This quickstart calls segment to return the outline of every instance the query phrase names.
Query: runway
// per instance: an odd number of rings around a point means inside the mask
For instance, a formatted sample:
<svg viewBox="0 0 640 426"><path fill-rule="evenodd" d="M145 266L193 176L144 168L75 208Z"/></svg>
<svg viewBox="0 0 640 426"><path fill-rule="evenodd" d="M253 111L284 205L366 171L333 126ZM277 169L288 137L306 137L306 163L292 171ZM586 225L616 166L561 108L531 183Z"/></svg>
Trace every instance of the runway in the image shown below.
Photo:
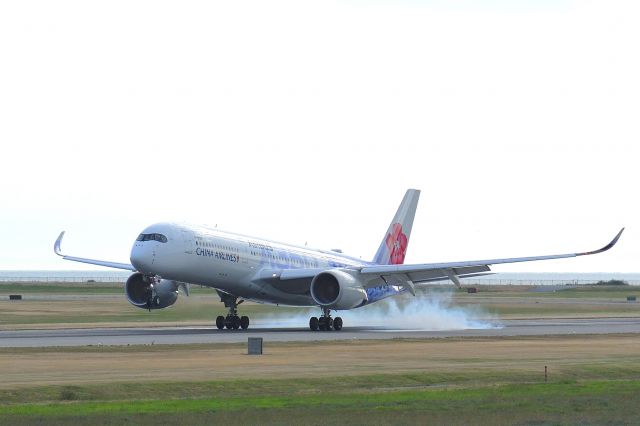
<svg viewBox="0 0 640 426"><path fill-rule="evenodd" d="M503 320L501 326L492 328L436 331L430 330L405 330L374 327L345 327L341 332L312 332L305 328L261 328L257 326L248 330L229 331L206 327L161 327L36 330L0 331L0 347L32 347L118 345L184 344L205 343L245 343L248 337L263 337L265 344L272 342L303 342L337 340L358 340L407 338L412 339L432 339L453 337L524 336L595 334L640 333L640 318L600 318L596 319L549 319Z"/></svg>

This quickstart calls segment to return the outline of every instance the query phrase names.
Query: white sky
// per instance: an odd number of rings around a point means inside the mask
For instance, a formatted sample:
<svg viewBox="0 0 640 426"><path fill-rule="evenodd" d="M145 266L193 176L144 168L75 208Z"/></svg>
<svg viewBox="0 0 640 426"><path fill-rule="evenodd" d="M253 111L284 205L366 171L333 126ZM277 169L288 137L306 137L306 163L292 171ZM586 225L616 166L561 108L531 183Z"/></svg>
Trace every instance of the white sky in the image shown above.
<svg viewBox="0 0 640 426"><path fill-rule="evenodd" d="M640 3L633 1L461 2L429 1L256 2L164 1L8 1L0 2L0 269L81 269L83 265L62 261L51 249L59 230L68 230L63 248L71 254L127 262L133 240L144 226L164 219L194 222L281 241L326 248L340 248L353 255L371 259L407 187L423 190L406 263L561 253L594 249L608 242L622 225L628 228L616 249L600 256L494 268L500 271L640 272L640 194L638 190L640 151Z"/></svg>

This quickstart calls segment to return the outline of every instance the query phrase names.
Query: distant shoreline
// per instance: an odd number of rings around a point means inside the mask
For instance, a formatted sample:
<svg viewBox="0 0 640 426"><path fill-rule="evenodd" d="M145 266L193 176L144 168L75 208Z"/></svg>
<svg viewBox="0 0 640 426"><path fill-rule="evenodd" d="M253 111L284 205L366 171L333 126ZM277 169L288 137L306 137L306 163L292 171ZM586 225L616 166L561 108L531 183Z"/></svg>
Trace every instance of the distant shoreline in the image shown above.
<svg viewBox="0 0 640 426"><path fill-rule="evenodd" d="M508 282L518 285L547 285L570 284L586 284L591 282L606 281L614 279L625 281L633 285L640 285L640 273L597 272L593 273L575 272L504 272L491 275L463 280L464 285L481 285L504 284ZM117 282L124 281L131 274L129 271L107 270L0 270L0 282L20 281L43 282L85 282L89 281L104 282Z"/></svg>

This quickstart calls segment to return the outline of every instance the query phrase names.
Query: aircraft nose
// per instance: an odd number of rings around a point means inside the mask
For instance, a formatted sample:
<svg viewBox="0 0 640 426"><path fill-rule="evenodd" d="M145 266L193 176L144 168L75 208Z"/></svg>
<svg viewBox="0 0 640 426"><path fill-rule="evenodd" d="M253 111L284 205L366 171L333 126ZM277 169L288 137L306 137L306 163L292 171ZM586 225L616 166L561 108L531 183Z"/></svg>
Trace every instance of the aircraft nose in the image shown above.
<svg viewBox="0 0 640 426"><path fill-rule="evenodd" d="M130 258L131 263L139 272L146 273L150 273L150 267L152 264L153 259L152 258L153 255L151 251L141 243L136 242L132 248Z"/></svg>

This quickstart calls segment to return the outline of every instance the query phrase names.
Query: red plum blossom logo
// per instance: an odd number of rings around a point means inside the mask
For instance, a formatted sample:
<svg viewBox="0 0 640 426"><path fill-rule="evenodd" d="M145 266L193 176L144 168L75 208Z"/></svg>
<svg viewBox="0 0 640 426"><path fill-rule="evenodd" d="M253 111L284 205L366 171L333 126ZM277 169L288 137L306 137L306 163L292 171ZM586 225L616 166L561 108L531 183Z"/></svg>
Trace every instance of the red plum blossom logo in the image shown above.
<svg viewBox="0 0 640 426"><path fill-rule="evenodd" d="M394 223L391 227L391 232L387 236L386 241L386 245L390 253L389 264L403 264L408 243L408 240L406 236L402 231L402 225L399 223Z"/></svg>

